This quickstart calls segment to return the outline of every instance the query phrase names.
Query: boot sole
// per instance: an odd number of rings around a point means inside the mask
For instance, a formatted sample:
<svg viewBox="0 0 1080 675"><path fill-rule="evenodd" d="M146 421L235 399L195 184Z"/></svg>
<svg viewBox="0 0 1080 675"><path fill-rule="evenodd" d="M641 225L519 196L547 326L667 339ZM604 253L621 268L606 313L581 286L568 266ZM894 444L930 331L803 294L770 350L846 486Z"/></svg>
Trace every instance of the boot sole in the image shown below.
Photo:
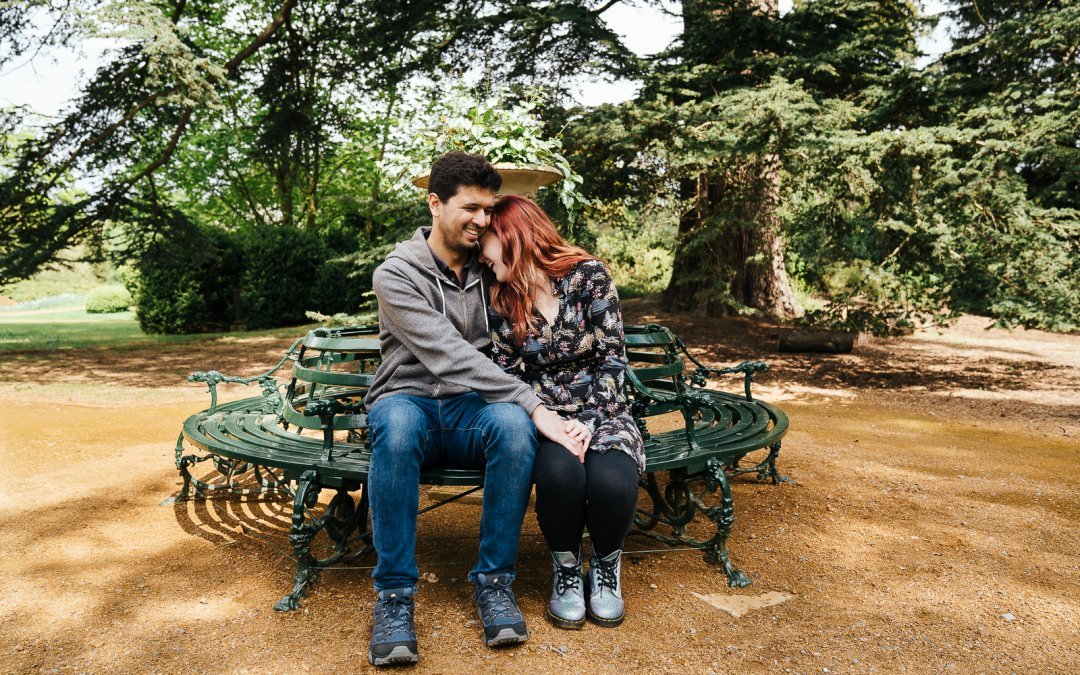
<svg viewBox="0 0 1080 675"><path fill-rule="evenodd" d="M369 663L375 666L412 664L419 662L419 657L418 653L410 651L407 646L397 646L390 653L384 657L375 657L369 650Z"/></svg>
<svg viewBox="0 0 1080 675"><path fill-rule="evenodd" d="M489 639L485 637L485 645L488 647L494 647L511 645L525 642L528 638L528 630L523 634L517 632L511 628L504 628L495 636Z"/></svg>
<svg viewBox="0 0 1080 675"><path fill-rule="evenodd" d="M597 616L590 611L587 611L587 618L595 624L604 627L616 627L623 623L625 615L613 619L609 619Z"/></svg>
<svg viewBox="0 0 1080 675"><path fill-rule="evenodd" d="M545 611L545 616L550 623L559 628L575 630L579 630L585 625L585 618L580 619L575 621L556 616L551 611L549 607Z"/></svg>

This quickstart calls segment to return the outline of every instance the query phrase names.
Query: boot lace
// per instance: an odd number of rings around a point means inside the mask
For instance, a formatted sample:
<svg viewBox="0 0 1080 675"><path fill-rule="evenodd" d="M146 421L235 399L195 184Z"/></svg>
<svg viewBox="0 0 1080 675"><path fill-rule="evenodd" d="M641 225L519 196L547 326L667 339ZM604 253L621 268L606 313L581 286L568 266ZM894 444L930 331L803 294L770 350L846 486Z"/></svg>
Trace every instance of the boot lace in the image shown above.
<svg viewBox="0 0 1080 675"><path fill-rule="evenodd" d="M399 595L380 601L382 618L381 633L386 636L401 632L411 635L411 614L412 606L411 599Z"/></svg>
<svg viewBox="0 0 1080 675"><path fill-rule="evenodd" d="M557 594L561 595L572 589L577 590L581 581L581 575L576 567L565 567L559 564L556 568L555 587Z"/></svg>
<svg viewBox="0 0 1080 675"><path fill-rule="evenodd" d="M597 582L600 589L608 588L613 593L617 590L618 580L616 573L616 567L614 563L607 562L597 558L594 565L594 570L596 568Z"/></svg>
<svg viewBox="0 0 1080 675"><path fill-rule="evenodd" d="M489 584L482 587L478 595L479 604L482 608L487 624L500 618L517 619L520 613L513 596L512 591L507 587L493 584Z"/></svg>

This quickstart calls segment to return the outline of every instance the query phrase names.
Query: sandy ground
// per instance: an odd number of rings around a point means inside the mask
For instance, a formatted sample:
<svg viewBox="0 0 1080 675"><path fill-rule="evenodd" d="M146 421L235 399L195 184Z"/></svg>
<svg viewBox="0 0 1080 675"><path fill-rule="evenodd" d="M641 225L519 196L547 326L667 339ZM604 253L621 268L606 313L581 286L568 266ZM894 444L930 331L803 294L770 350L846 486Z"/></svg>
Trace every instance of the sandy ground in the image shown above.
<svg viewBox="0 0 1080 675"><path fill-rule="evenodd" d="M473 561L480 509L470 504L448 506L421 517L418 556L423 579L417 604L422 672L500 671L707 672L1077 672L1080 668L1080 475L1080 337L983 329L986 321L968 316L948 330L872 342L851 355L788 355L775 352L776 329L768 324L664 314L654 301L627 301L627 319L668 323L707 361L724 364L750 357L767 359L774 368L759 378L760 397L779 403L793 419L779 465L795 483L775 486L740 479L733 484L737 522L730 544L735 562L755 579L750 589L734 590L694 551L659 549L647 539L631 540L623 574L629 617L618 629L558 630L542 620L550 565L532 514L526 518L516 590L532 634L525 646L495 651L484 648L465 576ZM289 504L282 500L217 499L162 506L180 487L171 454L183 418L207 405L204 392L181 380L188 372L212 366L231 374L252 374L276 361L290 340L225 340L205 344L193 356L185 346L9 355L0 366L0 529L0 650L4 671L273 672L365 670L371 606L370 559L323 574L298 613L274 613L271 605L290 588L293 568L287 539ZM786 593L794 598L735 618L701 599Z"/></svg>

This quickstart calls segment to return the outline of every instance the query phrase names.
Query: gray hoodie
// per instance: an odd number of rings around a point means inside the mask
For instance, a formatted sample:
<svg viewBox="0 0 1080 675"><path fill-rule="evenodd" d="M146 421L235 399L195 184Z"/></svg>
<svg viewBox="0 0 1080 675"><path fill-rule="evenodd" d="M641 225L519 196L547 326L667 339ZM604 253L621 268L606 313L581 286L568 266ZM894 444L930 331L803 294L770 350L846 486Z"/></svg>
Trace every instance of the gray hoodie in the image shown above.
<svg viewBox="0 0 1080 675"><path fill-rule="evenodd" d="M487 319L487 301L483 266L474 258L465 288L461 289L444 277L436 265L426 239L429 228L419 228L411 239L398 244L374 273L373 284L379 307L381 364L364 401L369 408L381 397L403 394L432 398L445 398L474 391L490 402L511 402L520 405L529 413L542 402L529 385L505 372L484 354L490 349L490 331Z"/></svg>

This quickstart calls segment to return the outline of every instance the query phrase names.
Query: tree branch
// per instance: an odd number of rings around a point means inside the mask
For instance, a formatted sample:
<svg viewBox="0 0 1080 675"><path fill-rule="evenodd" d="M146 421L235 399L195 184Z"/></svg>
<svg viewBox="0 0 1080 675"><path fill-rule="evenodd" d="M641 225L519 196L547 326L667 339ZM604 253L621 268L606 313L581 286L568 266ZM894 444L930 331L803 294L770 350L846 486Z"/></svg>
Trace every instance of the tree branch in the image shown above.
<svg viewBox="0 0 1080 675"><path fill-rule="evenodd" d="M591 11L594 15L598 16L602 14L615 5L619 4L623 0L610 0L600 7Z"/></svg>
<svg viewBox="0 0 1080 675"><path fill-rule="evenodd" d="M186 0L178 0L175 7L174 12L171 18L171 21L174 25L178 22L186 6Z"/></svg>
<svg viewBox="0 0 1080 675"><path fill-rule="evenodd" d="M130 187L140 180L148 176L170 160L186 127L194 111L194 107L188 106L185 110L163 154L157 159L125 183L117 193L121 195L127 192Z"/></svg>
<svg viewBox="0 0 1080 675"><path fill-rule="evenodd" d="M298 0L285 0L271 21L258 36L257 36L225 65L228 77L234 77L240 65L249 57L270 40L279 27L284 24Z"/></svg>

